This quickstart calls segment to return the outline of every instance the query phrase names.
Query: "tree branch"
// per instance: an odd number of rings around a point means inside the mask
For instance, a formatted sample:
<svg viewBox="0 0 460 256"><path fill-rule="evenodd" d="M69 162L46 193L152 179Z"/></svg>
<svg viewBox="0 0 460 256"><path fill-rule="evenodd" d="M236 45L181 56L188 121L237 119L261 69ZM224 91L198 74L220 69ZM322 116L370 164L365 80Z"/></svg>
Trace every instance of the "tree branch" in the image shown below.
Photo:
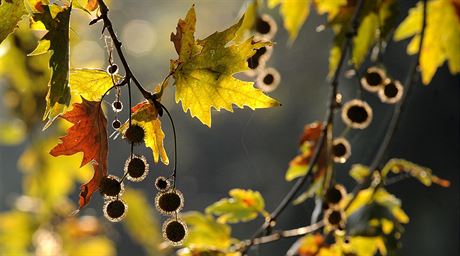
<svg viewBox="0 0 460 256"><path fill-rule="evenodd" d="M406 100L410 93L413 84L415 80L415 75L418 74L417 69L419 65L420 57L421 52L425 35L427 15L427 0L423 0L423 9L422 26L420 36L420 41L416 57L413 62L407 76L405 80L405 92L400 100L395 107L393 113L392 118L386 130L387 131L379 148L369 168L370 173L363 182L359 183L352 191L353 196L345 208L346 209L353 203L356 198L357 194L363 189L369 186L372 178L372 172L377 169L381 167L385 158L388 148L392 141L397 130L399 124L400 118L405 106ZM382 185L383 179L381 179L378 185Z"/></svg>
<svg viewBox="0 0 460 256"><path fill-rule="evenodd" d="M308 167L307 174L300 178L283 198L279 204L257 231L253 235L245 247L243 247L241 251L245 254L254 245L257 238L264 232L268 231L276 225L276 220L282 213L307 181L310 182L313 177L313 168L317 162L321 151L330 132L332 138L332 129L334 116L334 112L337 106L337 100L336 100L338 89L338 82L341 72L343 64L352 40L356 33L359 23L358 19L364 3L364 0L359 0L351 21L351 27L346 39L341 48L342 53L330 84L330 96L325 120L326 124L323 128L321 135L318 141Z"/></svg>
<svg viewBox="0 0 460 256"><path fill-rule="evenodd" d="M118 38L113 28L112 23L108 15L109 10L107 6L103 0L98 0L100 8L100 15L97 19L92 21L90 25L102 19L104 24L103 32L106 28L114 44L114 46L121 61L126 73L126 80L132 80L145 99L151 102L153 101L153 97L152 93L148 92L140 83L134 75L130 68L128 63L121 48L122 44Z"/></svg>

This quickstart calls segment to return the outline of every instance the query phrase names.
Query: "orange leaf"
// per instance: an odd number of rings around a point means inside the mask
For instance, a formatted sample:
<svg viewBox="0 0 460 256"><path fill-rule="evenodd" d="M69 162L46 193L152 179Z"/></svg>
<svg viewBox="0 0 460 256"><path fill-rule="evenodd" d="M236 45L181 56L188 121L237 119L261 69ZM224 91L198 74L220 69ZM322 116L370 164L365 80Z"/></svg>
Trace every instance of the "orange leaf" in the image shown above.
<svg viewBox="0 0 460 256"><path fill-rule="evenodd" d="M97 9L98 5L98 1L96 0L88 0L88 1L85 8L90 11L93 11Z"/></svg>
<svg viewBox="0 0 460 256"><path fill-rule="evenodd" d="M62 118L74 124L74 125L67 130L67 135L61 138L61 143L54 147L49 153L54 156L67 155L72 155L83 151L82 167L91 161L95 172L93 177L88 183L81 186L80 198L79 202L80 208L84 207L89 201L93 192L99 189L101 179L107 175L107 157L108 153L107 130L107 121L101 107L101 102L93 101L88 101L82 98L82 103L75 103L72 110L64 114Z"/></svg>

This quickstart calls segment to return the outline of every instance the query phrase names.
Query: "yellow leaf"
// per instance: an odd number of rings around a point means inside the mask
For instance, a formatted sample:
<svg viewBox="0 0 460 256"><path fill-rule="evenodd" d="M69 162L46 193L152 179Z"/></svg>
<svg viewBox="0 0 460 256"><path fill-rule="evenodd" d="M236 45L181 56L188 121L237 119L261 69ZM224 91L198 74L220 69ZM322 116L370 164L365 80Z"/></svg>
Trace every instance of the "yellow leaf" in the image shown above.
<svg viewBox="0 0 460 256"><path fill-rule="evenodd" d="M230 246L232 241L231 234L231 227L226 224L216 222L212 216L207 216L199 212L186 212L182 217L186 223L189 229L189 235L184 242L186 247L191 247L201 249L209 249L226 250Z"/></svg>
<svg viewBox="0 0 460 256"><path fill-rule="evenodd" d="M240 80L232 76L236 73L248 70L247 59L253 55L257 49L271 44L267 42L253 42L251 38L239 44L233 41L242 23L243 19L223 32L217 32L202 40L195 41L193 34L196 22L194 8L192 7L185 20L180 20L178 26L176 34L171 37L179 55L179 59L171 62L171 68L176 87L176 102L181 101L184 112L190 111L191 117L196 117L204 124L211 127L211 108L218 110L224 109L233 112L233 104L241 108L247 106L253 109L273 107L280 105L277 101L265 95L261 90L254 88L253 83Z"/></svg>
<svg viewBox="0 0 460 256"><path fill-rule="evenodd" d="M370 12L367 16L364 17L357 31L357 36L353 40L352 60L355 67L358 69L365 59L368 53L370 48L374 43L376 38L376 34L379 26L378 16L374 12Z"/></svg>
<svg viewBox="0 0 460 256"><path fill-rule="evenodd" d="M269 8L273 8L280 4L280 13L282 16L284 21L284 25L285 29L289 32L289 39L291 43L296 39L298 33L308 17L310 12L310 6L313 0L269 0L268 3Z"/></svg>
<svg viewBox="0 0 460 256"><path fill-rule="evenodd" d="M321 15L327 13L328 15L328 20L330 20L336 16L340 11L341 7L347 4L347 0L330 0L326 1L322 0L316 0L314 1L316 8L317 12Z"/></svg>
<svg viewBox="0 0 460 256"><path fill-rule="evenodd" d="M438 68L447 60L451 74L460 73L460 46L460 22L456 15L455 8L452 1L448 0L433 0L428 2L427 11L427 21L424 40L420 57L420 67L422 75L422 82L426 85L431 81ZM407 48L407 52L412 55L417 53L420 42L420 34L422 26L423 6L420 1L414 8L410 10L408 17L400 24L395 33L394 38L397 41L414 36Z"/></svg>
<svg viewBox="0 0 460 256"><path fill-rule="evenodd" d="M94 69L73 69L70 71L69 82L70 88L72 93L81 97L77 97L80 102L82 97L90 101L100 101L102 96L108 89L112 87L114 82L116 83L123 78L119 75L115 75L112 82L112 76L106 72L102 70Z"/></svg>
<svg viewBox="0 0 460 256"><path fill-rule="evenodd" d="M154 106L148 102L144 102L140 103L132 108L133 115L132 116L132 123L137 124L143 127L145 133L144 142L147 147L151 148L153 154L153 158L156 164L160 159L165 165L169 165L169 160L163 143L165 135L161 127L161 121L157 117L158 113ZM128 122L126 122L120 129L123 134L128 127Z"/></svg>
<svg viewBox="0 0 460 256"><path fill-rule="evenodd" d="M15 29L17 24L21 19L23 15L27 14L24 4L24 0L11 0L9 1L1 1L0 10L0 43Z"/></svg>

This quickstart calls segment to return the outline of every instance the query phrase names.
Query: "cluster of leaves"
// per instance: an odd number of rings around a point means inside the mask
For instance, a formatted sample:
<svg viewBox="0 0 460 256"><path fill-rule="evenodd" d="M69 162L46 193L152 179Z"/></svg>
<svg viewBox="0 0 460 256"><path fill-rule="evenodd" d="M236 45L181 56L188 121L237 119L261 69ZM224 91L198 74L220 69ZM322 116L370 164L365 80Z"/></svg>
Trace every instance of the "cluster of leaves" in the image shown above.
<svg viewBox="0 0 460 256"><path fill-rule="evenodd" d="M160 121L164 111L169 115L168 110L160 103L172 77L174 81L176 103L181 102L183 110L211 128L211 109L233 111L233 105L253 109L274 107L280 104L249 82L238 79L233 75L249 70L248 61L262 48L270 47L273 43L250 36L260 17L257 12L259 1L253 1L245 16L228 28L202 39L195 39L196 16L194 6L189 10L185 18L179 20L176 31L170 38L178 55L177 59L170 61L170 73L153 92L146 91L133 75L122 55L120 44L107 16L108 10L103 1L90 0L58 1L36 0L6 0L0 2L0 43L9 45L11 49L0 63L0 75L8 74L7 67L18 60L21 69L7 78L12 81L11 94L20 94L20 100L7 102L25 127L24 134L34 126L37 119L30 119L30 106L22 101L32 98L37 105L44 103L44 117L47 129L57 117L66 120L66 135L49 151L52 156L72 156L52 161L37 149L26 151L20 163L26 174L24 189L25 197L18 201L16 209L0 216L0 239L8 242L0 250L4 254L26 253L33 243L36 252L45 252L50 249L55 253L79 254L91 247L101 255L114 255L114 247L95 217L85 216L62 219L75 209L66 199L71 192L76 179L85 174L84 181L95 171L90 181L81 186L79 209L87 205L95 192L101 189L102 180L108 177L108 160L109 154L107 117L103 105L103 98L112 90L127 86L131 96L131 83L135 84L145 99L129 109L129 120L114 129L132 144L130 160L133 156L132 146L140 142L152 150L154 163L169 164L169 158L164 147L165 134ZM303 236L293 249L300 255L332 255L353 254L360 255L391 254L397 250L403 227L409 220L397 198L386 191L383 186L394 176L405 175L415 177L428 187L433 183L447 187L450 183L437 177L429 169L401 159L392 159L380 171L361 165L354 165L349 173L359 184L367 182L370 176L370 187L348 195L341 184L336 184L332 177L331 158L342 164L350 154L350 144L343 138L336 143L322 147L317 161L313 162L314 149L326 140L321 140L326 127L318 121L305 127L300 143L300 154L290 162L286 175L288 181L308 176L312 177L311 187L293 202L300 203L314 196L324 202L321 222L324 226L323 230ZM191 212L181 216L191 231L178 255L217 255L238 256L249 243L232 238L230 224L251 221L260 216L269 221L274 217L265 210L265 203L261 193L250 190L234 189L229 192L230 197L222 199L206 208L205 213ZM395 30L395 13L397 1L393 0L366 1L352 30L357 32L352 41L350 62L357 71L372 51L378 53L370 59L378 61L391 37L400 40L414 36L408 47L408 54L418 53L423 12L421 4L417 5L402 24ZM431 0L427 12L432 12L427 21L425 43L422 47L420 65L424 84L430 82L437 68L447 60L452 73L460 73L460 53L455 46L460 38L458 2L449 0ZM91 26L102 20L104 31L108 30L115 48L123 61L125 76L109 70L84 68L69 69L69 36L72 8L81 9L93 17ZM327 14L327 27L331 28L335 35L330 55L330 75L339 68L344 41L349 39L350 25L358 7L356 1L268 0L268 8L279 6L292 43L309 14L312 5L319 15ZM157 252L158 236L151 209L142 194L128 189L123 196L131 207L125 223L132 236L152 254ZM353 128L363 129L371 122L372 112L368 104L357 99L347 102L342 109L342 120ZM23 37L20 29L10 36L18 25L46 31L33 51L34 37ZM40 149L49 148L57 138L52 137L33 146ZM178 212L183 206L183 197L177 207L166 214L175 216L172 221L179 222ZM175 189L176 167L172 175L173 193L179 194ZM173 242L181 242L186 233L186 228L182 227L179 241L169 240ZM25 53L38 61L33 65L24 57ZM441 24L449 28L441 35L438 28ZM39 89L33 89L35 81L45 84ZM11 234L11 229L20 234L20 240ZM4 135L0 134L0 139L12 137L11 133ZM74 155L81 152L83 156L81 162ZM141 134L130 134L134 126ZM109 67L114 67L111 56L110 48ZM66 208L57 205L64 200ZM48 75L46 64L52 70Z"/></svg>
<svg viewBox="0 0 460 256"><path fill-rule="evenodd" d="M358 19L362 21L357 28L357 34L353 41L351 61L357 70L363 63L371 49L375 48L372 52L377 53L373 56L375 60L384 50L386 44L393 39L397 41L414 36L407 49L408 55L417 53L422 25L422 5L421 0L409 13L403 22L395 29L398 15L398 1L392 0L382 0L380 1L366 1ZM424 84L429 84L437 69L447 60L451 74L460 74L460 52L458 47L451 47L460 43L460 14L458 1L446 0L431 0L428 4L429 17L427 21L425 41L421 53L420 67ZM319 28L327 27L331 28L335 35L329 58L330 76L336 70L341 54L340 47L345 39L349 30L349 25L358 1L350 0L325 1L313 0L292 1L287 0L268 0L268 7L273 8L280 5L280 13L284 21L284 26L289 33L291 41L294 41L310 13L312 6L318 14L327 16L327 23ZM440 26L446 30L439 30Z"/></svg>

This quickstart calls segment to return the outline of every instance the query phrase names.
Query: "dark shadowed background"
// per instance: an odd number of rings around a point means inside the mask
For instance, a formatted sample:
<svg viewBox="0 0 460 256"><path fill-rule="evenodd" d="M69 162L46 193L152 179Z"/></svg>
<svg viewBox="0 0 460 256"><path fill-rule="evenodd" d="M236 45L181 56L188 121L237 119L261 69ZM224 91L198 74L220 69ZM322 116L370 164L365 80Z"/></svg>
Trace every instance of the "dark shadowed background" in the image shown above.
<svg viewBox="0 0 460 256"><path fill-rule="evenodd" d="M299 136L305 124L322 119L325 113L328 89L325 78L328 70L328 57L332 35L332 31L314 32L317 26L324 23L325 18L312 14L293 45L287 46L287 32L283 29L277 10L265 10L277 19L279 27L275 40L277 44L268 65L279 70L283 79L278 89L270 94L282 103L282 107L255 111L238 109L233 113L213 111L213 125L210 129L183 112L180 105L174 103L173 90L169 89L164 98L164 104L170 109L176 124L178 143L178 186L186 197L185 210L202 210L208 205L227 195L228 190L236 187L258 190L264 195L268 210L273 210L293 183L284 182L284 175L289 161L296 155ZM459 255L459 227L460 105L460 78L451 76L445 64L437 73L429 86L416 83L410 95L397 132L386 156L403 158L430 168L439 176L451 180L451 188L441 188L435 185L427 188L414 179L408 179L387 188L401 199L403 208L410 217L403 239L402 255ZM168 74L169 60L177 56L168 35L175 29L178 18L183 17L193 2L187 0L127 1L113 0L110 14L126 50L128 60L137 77L150 89ZM373 108L374 118L370 127L364 131L350 132L347 136L352 144L352 157L346 165L337 167L338 178L343 180L349 190L355 183L346 175L351 163L369 164L385 132L393 107L381 103L375 95L365 93L364 98ZM201 38L213 32L229 26L237 19L244 1L236 0L195 0L197 16L197 37ZM72 46L72 67L106 67L104 45L98 25L90 28L79 25L72 33L80 39L79 43ZM16 161L23 147L0 147L0 211L9 208L13 195L21 193L21 176L16 167ZM390 44L384 62L389 74L403 82L413 58L405 54L406 41ZM313 206L312 202L287 209L279 220L278 227L286 229L308 224ZM110 141L110 156L109 171L121 175L124 162L129 153L129 146L123 141ZM144 252L119 228L120 224L113 224L117 229L116 237L120 255L139 255ZM260 247L260 256L282 255L295 240L287 239L282 241ZM149 181L139 185L153 200L155 192L151 182L157 175L167 175L171 167L153 166ZM263 220L259 219L252 223L235 225L233 231L235 237L248 238ZM342 78L339 87L346 101L356 96L358 81ZM172 132L165 118L164 125L168 152L172 160ZM96 196L87 210L101 215L101 198ZM402 1L400 21L407 14L408 8L414 5L415 1ZM337 134L345 128L337 118ZM87 19L81 12L76 19ZM143 153L150 157L150 151L142 149Z"/></svg>

